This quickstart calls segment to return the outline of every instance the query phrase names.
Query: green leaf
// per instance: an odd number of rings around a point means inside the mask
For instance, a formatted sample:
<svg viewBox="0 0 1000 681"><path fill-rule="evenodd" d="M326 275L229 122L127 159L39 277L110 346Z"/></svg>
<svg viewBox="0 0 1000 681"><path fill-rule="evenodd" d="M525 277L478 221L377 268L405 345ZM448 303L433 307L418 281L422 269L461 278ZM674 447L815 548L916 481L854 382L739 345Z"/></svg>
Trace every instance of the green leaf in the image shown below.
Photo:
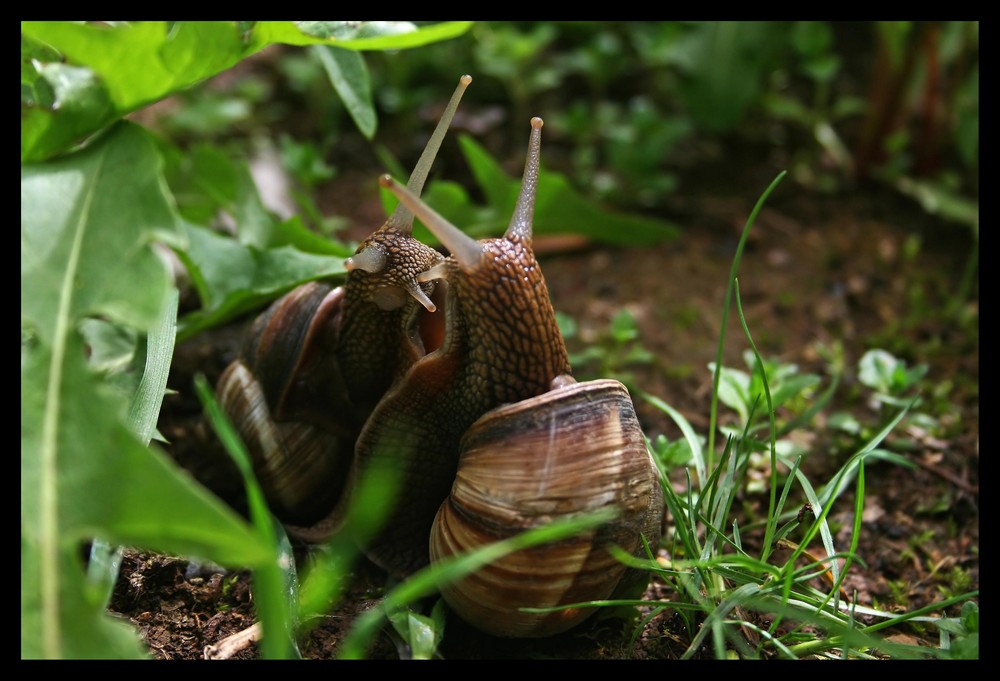
<svg viewBox="0 0 1000 681"><path fill-rule="evenodd" d="M636 339L639 334L638 328L634 318L627 308L622 308L612 319L610 328L612 336L617 343L624 343Z"/></svg>
<svg viewBox="0 0 1000 681"><path fill-rule="evenodd" d="M339 47L355 50L397 50L417 47L460 36L471 28L474 22L464 21L443 22L419 28L409 22L309 22L263 21L257 23L253 30L252 39L259 48L273 42L298 45L333 44Z"/></svg>
<svg viewBox="0 0 1000 681"><path fill-rule="evenodd" d="M649 245L676 237L680 231L676 226L666 221L621 214L608 210L580 195L563 175L550 170L539 173L538 189L534 214L534 234L577 234L605 243L628 245ZM491 206L495 209L496 221L491 230L493 234L500 234L507 226L519 193L520 179L510 178L484 148L468 136L460 136L459 143L476 180Z"/></svg>
<svg viewBox="0 0 1000 681"><path fill-rule="evenodd" d="M792 27L791 36L791 41L796 50L802 55L814 57L829 53L833 45L834 38L832 30L828 23L819 21L799 21Z"/></svg>
<svg viewBox="0 0 1000 681"><path fill-rule="evenodd" d="M773 22L753 22L713 21L696 24L682 40L678 51L684 53L683 62L687 66L685 79L681 82L679 92L689 108L697 126L718 133L732 129L742 118L746 110L760 97L773 52L783 41L779 39L784 29Z"/></svg>
<svg viewBox="0 0 1000 681"><path fill-rule="evenodd" d="M781 406L790 399L797 396L806 390L820 383L821 380L819 376L814 374L804 374L800 375L795 375L776 381L773 385L772 403L774 408Z"/></svg>
<svg viewBox="0 0 1000 681"><path fill-rule="evenodd" d="M258 22L249 28L238 22L210 21L175 22L153 21L107 25L93 22L22 22L22 162L48 158L126 114L218 74L270 44L314 45L323 44L353 50L389 50L410 48L456 37L469 30L472 22L447 22L409 30L412 25L393 22L336 22L355 27L346 39L309 36L292 22ZM52 82L73 75L73 83L66 83L60 95L69 105L54 111L52 107ZM30 64L31 59L49 59L54 68L41 79ZM63 67L53 49L66 56L69 67ZM310 30L315 30L318 22L308 22ZM88 70L66 71L84 66Z"/></svg>
<svg viewBox="0 0 1000 681"><path fill-rule="evenodd" d="M91 318L82 320L79 324L79 331L83 335L89 351L89 363L91 367L98 371L111 373L124 370L135 356L137 338L134 330L102 319Z"/></svg>
<svg viewBox="0 0 1000 681"><path fill-rule="evenodd" d="M61 586L56 611L43 611L38 579L44 572L36 546L26 539L22 523L21 547L21 660L62 657L69 659L139 659L148 657L136 631L124 621L113 619L106 614L104 603L87 593L81 565L74 555L60 554L54 572L70 576Z"/></svg>
<svg viewBox="0 0 1000 681"><path fill-rule="evenodd" d="M190 244L188 249L176 251L191 275L202 302L203 308L180 319L178 340L183 340L206 328L216 325L259 307L284 292L300 284L321 278L346 274L342 258L306 253L289 246L261 251L243 246L232 239L200 226L188 224L186 228Z"/></svg>
<svg viewBox="0 0 1000 681"><path fill-rule="evenodd" d="M23 33L51 46L66 56L70 62L90 67L104 82L111 100L119 112L129 111L212 76L231 66L246 54L247 48L234 24L230 22L179 22L152 21L134 23L113 28L92 23L62 22L22 22L21 29Z"/></svg>
<svg viewBox="0 0 1000 681"><path fill-rule="evenodd" d="M127 406L125 399L105 384L98 382L85 363L81 338L72 331L56 349L38 345L28 356L21 377L22 432L21 451L21 513L24 537L22 562L40 565L36 579L22 585L22 598L38 604L42 623L37 631L22 630L24 636L40 636L36 649L45 657L75 655L66 646L85 645L102 631L77 631L76 608L80 603L66 602L66 598L76 598L83 569L70 569L82 542L95 535L117 544L137 545L166 552L198 556L231 565L256 564L268 555L241 518L176 468L162 453L139 442L120 421ZM37 614L26 613L31 621Z"/></svg>
<svg viewBox="0 0 1000 681"><path fill-rule="evenodd" d="M978 199L968 198L949 188L944 183L905 177L901 177L896 183L897 188L903 193L918 201L924 210L931 214L966 225L972 228L974 234L978 235L979 225L979 204Z"/></svg>
<svg viewBox="0 0 1000 681"><path fill-rule="evenodd" d="M409 646L411 659L432 659L437 650L440 634L436 629L434 620L430 617L418 614L406 609L387 614L388 618L397 632Z"/></svg>
<svg viewBox="0 0 1000 681"><path fill-rule="evenodd" d="M718 390L718 399L731 408L739 413L742 422L746 422L749 417L750 397L749 393L751 381L750 375L742 371L726 367L722 367L720 371L720 380ZM709 365L711 371L715 370L714 362Z"/></svg>
<svg viewBox="0 0 1000 681"><path fill-rule="evenodd" d="M312 49L318 55L332 85L342 100L348 112L363 135L369 140L373 138L377 124L369 75L362 56L358 53L327 46L317 46Z"/></svg>
<svg viewBox="0 0 1000 681"><path fill-rule="evenodd" d="M166 239L177 244L183 243L161 176L159 156L147 133L132 124L122 123L91 147L58 161L21 166L21 319L35 328L43 340L52 345L58 334L65 335L71 323L86 316L102 316L134 328L147 329L157 322L169 280L165 266L148 246L153 239Z"/></svg>
<svg viewBox="0 0 1000 681"><path fill-rule="evenodd" d="M64 147L71 130L76 140L84 133L98 130L122 115L203 80L232 66L247 54L248 50L234 24L227 22L142 22L114 27L72 22L21 22L21 33L55 48L65 56L71 66L86 67L88 71L77 69L72 108L58 111L59 125L45 126L41 114L32 114L28 130L22 130L22 160L44 159Z"/></svg>
<svg viewBox="0 0 1000 681"><path fill-rule="evenodd" d="M158 322L148 333L144 370L138 387L132 399L130 406L127 425L142 443L148 444L156 431L156 426L168 379L176 336L176 327L179 293L174 287L166 291L162 313Z"/></svg>
<svg viewBox="0 0 1000 681"><path fill-rule="evenodd" d="M267 557L242 520L180 471L165 456L136 437L148 438L163 390L172 340L172 290L165 265L150 249L153 240L165 237L176 246L183 244L160 171L160 156L148 135L138 127L123 122L87 148L57 161L21 166L21 285L22 341L21 408L21 480L22 566L31 566L32 579L22 581L22 648L26 656L57 657L116 656L135 653L134 634L124 635L119 624L104 622L103 596L88 593L79 556L81 544L93 537L170 552L206 557L224 564L253 564ZM153 345L146 358L158 366L149 370L134 401L101 378L87 362L84 338L78 330L93 315L148 335ZM128 417L130 406L139 410Z"/></svg>
<svg viewBox="0 0 1000 681"><path fill-rule="evenodd" d="M353 255L355 248L347 244L331 240L319 235L306 227L300 216L295 215L282 222L275 225L272 240L275 246L292 246L299 251L320 255L326 255L338 258L346 258Z"/></svg>
<svg viewBox="0 0 1000 681"><path fill-rule="evenodd" d="M237 236L240 243L262 249L275 245L275 220L266 210L245 160L233 158L218 148L205 144L195 146L189 153L182 156L179 151L165 144L168 157L174 161L169 167L168 181L179 201L181 213L188 219L198 223L207 223L214 219L219 211L227 212L237 226Z"/></svg>
<svg viewBox="0 0 1000 681"><path fill-rule="evenodd" d="M114 108L105 86L91 69L58 63L37 65L38 80L33 83L31 101L22 104L21 161L46 158L78 142L113 119L115 115ZM52 95L43 101L37 94L40 90Z"/></svg>

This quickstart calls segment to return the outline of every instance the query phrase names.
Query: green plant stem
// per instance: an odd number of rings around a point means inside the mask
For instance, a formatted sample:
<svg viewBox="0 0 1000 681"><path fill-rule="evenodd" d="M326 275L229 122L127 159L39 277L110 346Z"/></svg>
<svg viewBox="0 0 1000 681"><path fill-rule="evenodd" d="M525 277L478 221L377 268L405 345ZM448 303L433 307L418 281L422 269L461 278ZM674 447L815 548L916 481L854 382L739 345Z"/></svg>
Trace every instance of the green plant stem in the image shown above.
<svg viewBox="0 0 1000 681"><path fill-rule="evenodd" d="M767 405L770 429L770 472L771 480L769 494L769 505L761 556L761 560L765 562L770 553L778 519L776 508L778 482L777 477L776 426L773 404L764 362L754 342L742 308L738 279L734 279L737 312L746 338L751 348L760 372L762 384Z"/></svg>
<svg viewBox="0 0 1000 681"><path fill-rule="evenodd" d="M979 589L952 597L940 602L933 603L903 615L890 618L860 629L861 633L869 635L902 623L913 621L928 621L924 616L934 612L939 612L953 605L979 597ZM835 635L829 638L813 640L790 646L789 650L798 658L842 645L845 639L844 635ZM929 621L933 622L940 618L931 618Z"/></svg>
<svg viewBox="0 0 1000 681"><path fill-rule="evenodd" d="M708 444L706 452L706 467L711 470L714 464L714 445L716 426L718 414L718 392L721 374L722 362L728 313L733 293L734 285L741 257L750 229L767 198L788 172L782 170L771 183L758 200L746 223L734 256L725 297L713 379L713 387L710 411L710 420L708 436ZM699 484L704 485L703 481L699 480Z"/></svg>
<svg viewBox="0 0 1000 681"><path fill-rule="evenodd" d="M284 659L295 657L297 653L292 636L293 623L291 614L294 609L287 596L285 573L280 565L292 560L290 550L286 550L279 541L280 525L270 512L261 489L254 475L250 458L234 427L215 399L211 387L204 375L198 374L195 379L196 389L212 425L241 474L245 485L252 524L266 546L271 547L273 554L271 559L254 566L255 598L262 629L261 650L266 659Z"/></svg>
<svg viewBox="0 0 1000 681"><path fill-rule="evenodd" d="M71 317L73 286L76 280L73 274L78 270L86 224L73 230L74 237L67 260L65 276L63 277L54 332L44 415L41 448L40 523L41 529L40 554L42 617L42 643L46 658L57 659L61 657L60 582L59 568L62 563L59 554L57 471L59 425L61 421L61 380L64 374ZM83 193L84 203L79 212L81 219L90 214L90 205L94 197L94 181L100 174L100 167L86 179L90 185Z"/></svg>

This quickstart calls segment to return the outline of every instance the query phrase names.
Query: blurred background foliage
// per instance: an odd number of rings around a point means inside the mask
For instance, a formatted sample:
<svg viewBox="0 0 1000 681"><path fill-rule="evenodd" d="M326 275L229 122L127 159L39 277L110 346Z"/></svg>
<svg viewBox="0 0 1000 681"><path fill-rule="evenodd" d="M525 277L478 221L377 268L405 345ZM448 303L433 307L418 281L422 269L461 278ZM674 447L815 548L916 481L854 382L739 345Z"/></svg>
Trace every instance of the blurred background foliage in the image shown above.
<svg viewBox="0 0 1000 681"><path fill-rule="evenodd" d="M455 123L516 169L521 143L505 149L507 126L542 114L546 119L545 161L588 195L626 210L659 211L686 185L683 170L695 159L724 159L736 147L789 170L792 178L808 188L837 194L871 182L885 183L920 202L927 210L977 230L979 181L978 22L480 22L457 38L406 51L364 53L380 127L375 140L408 139L416 150L459 72L471 72L477 80ZM336 177L339 144L350 153L353 122L326 78L322 46L306 49L275 45L243 69L218 76L212 86L182 93L183 104L162 117L163 127L174 139L243 145L262 136L271 140L302 190L308 193Z"/></svg>

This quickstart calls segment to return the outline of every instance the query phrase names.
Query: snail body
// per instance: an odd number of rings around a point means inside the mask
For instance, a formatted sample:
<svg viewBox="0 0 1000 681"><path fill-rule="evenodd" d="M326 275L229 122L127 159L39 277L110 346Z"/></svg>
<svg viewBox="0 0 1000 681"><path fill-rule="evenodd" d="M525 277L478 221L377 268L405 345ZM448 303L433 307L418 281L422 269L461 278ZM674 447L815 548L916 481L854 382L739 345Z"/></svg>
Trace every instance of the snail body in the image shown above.
<svg viewBox="0 0 1000 681"><path fill-rule="evenodd" d="M339 468L338 496L329 515L315 523L317 537L335 530L352 504L359 479L381 469L399 470L402 482L385 526L364 548L368 557L394 575L405 576L435 561L561 518L613 507L615 518L585 535L514 553L443 589L442 595L456 613L477 627L498 636L546 636L566 630L592 614L585 608L538 614L521 612L521 607L552 607L603 598L644 584L645 572L628 569L607 550L613 545L637 556L659 540L663 510L662 488L626 388L615 380L575 382L545 282L532 250L532 222L539 167L541 119L534 118L520 194L509 226L503 237L474 241L421 202L413 186L403 187L385 175L380 182L398 196L407 217L418 216L450 252L447 257L426 253L407 232L399 244L424 255L418 266L408 269L405 285L357 279L369 285L360 296L350 276L342 292L325 294L339 300L330 353L319 353L338 367L328 384L348 396L329 400L351 416L347 434L362 420L349 462ZM344 330L378 325L385 334L376 365L360 357L369 377L350 388L355 361L337 350L354 342ZM424 316L443 314L443 335L430 343L420 331ZM387 325L380 302L386 300L397 316ZM408 292L384 294L390 285ZM400 251L388 251L390 265Z"/></svg>

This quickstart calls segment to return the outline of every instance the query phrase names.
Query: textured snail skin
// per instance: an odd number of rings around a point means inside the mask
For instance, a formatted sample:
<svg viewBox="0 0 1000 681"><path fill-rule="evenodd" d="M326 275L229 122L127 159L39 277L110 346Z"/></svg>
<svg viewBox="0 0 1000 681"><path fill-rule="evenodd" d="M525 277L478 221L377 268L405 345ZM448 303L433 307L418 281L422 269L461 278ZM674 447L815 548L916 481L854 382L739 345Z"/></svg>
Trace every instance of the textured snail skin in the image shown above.
<svg viewBox="0 0 1000 681"><path fill-rule="evenodd" d="M451 259L445 261L442 271L447 287L445 339L441 348L417 361L403 378L382 399L363 428L355 452L356 476L370 467L400 466L404 482L396 506L382 533L365 549L368 557L391 572L408 575L429 562L427 542L433 518L451 488L457 466L460 440L470 425L484 413L502 404L519 401L548 391L554 378L570 371L566 348L558 329L545 282L532 252L518 239L499 238L480 242L483 254L479 266L467 272ZM350 485L343 504L350 505Z"/></svg>
<svg viewBox="0 0 1000 681"><path fill-rule="evenodd" d="M417 274L428 269L443 259L439 253L403 232L389 226L377 231L359 246L358 253L374 248L385 254L386 266L374 274L358 268L350 271L344 288L346 292L339 325L335 354L352 402L366 412L370 412L392 384L420 357L426 354L419 332L414 329L421 308L405 289L406 283L412 281L427 295L433 293L434 284L418 285L414 282Z"/></svg>

